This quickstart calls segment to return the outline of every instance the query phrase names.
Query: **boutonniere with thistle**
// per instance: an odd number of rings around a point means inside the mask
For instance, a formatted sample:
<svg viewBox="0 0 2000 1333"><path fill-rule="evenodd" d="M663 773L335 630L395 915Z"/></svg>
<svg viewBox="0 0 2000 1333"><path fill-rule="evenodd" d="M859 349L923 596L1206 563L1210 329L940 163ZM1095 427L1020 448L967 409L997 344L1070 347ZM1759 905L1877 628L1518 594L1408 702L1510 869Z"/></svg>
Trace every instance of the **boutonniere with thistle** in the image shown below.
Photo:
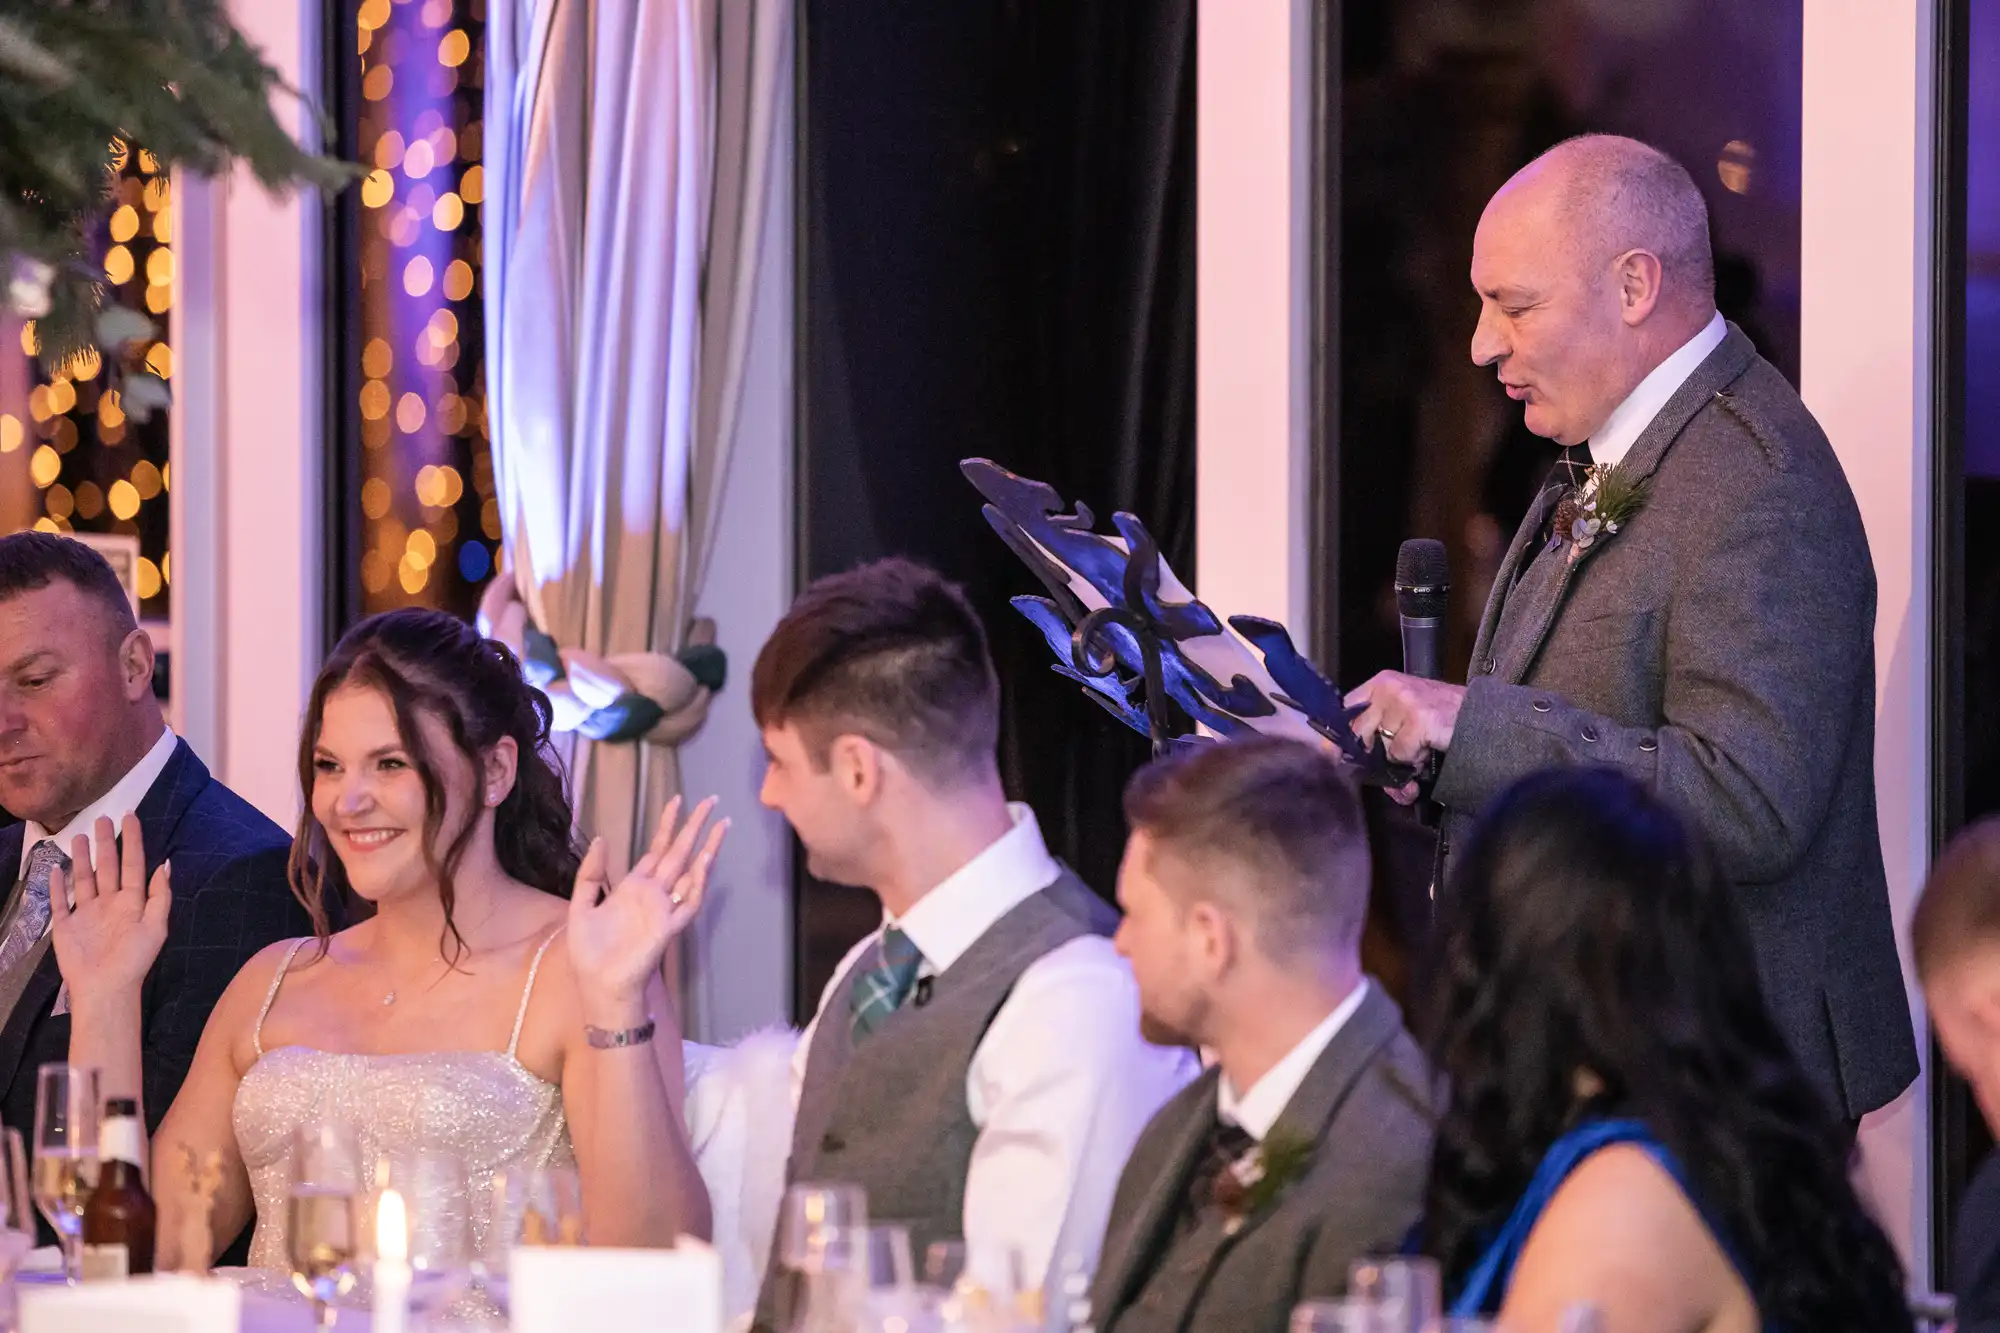
<svg viewBox="0 0 2000 1333"><path fill-rule="evenodd" d="M1616 464L1592 464L1586 471L1583 483L1567 491L1558 504L1552 525L1552 544L1569 544L1568 559L1573 562L1598 542L1613 536L1642 508L1646 497L1645 481Z"/></svg>
<svg viewBox="0 0 2000 1333"><path fill-rule="evenodd" d="M1305 1173L1315 1146L1309 1137L1276 1125L1263 1140L1219 1172L1215 1185L1215 1201L1224 1215L1224 1234L1233 1237L1249 1219L1274 1203L1285 1189Z"/></svg>

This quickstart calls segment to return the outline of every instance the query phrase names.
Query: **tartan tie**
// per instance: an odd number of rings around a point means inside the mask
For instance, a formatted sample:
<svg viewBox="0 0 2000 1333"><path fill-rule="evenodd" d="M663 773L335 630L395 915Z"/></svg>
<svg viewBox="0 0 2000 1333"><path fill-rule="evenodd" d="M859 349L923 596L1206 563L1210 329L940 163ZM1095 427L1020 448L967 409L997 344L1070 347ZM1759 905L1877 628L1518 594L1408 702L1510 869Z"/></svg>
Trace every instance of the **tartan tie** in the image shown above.
<svg viewBox="0 0 2000 1333"><path fill-rule="evenodd" d="M12 927L0 942L0 976L8 973L33 950L49 927L51 916L50 894L52 870L59 865L68 873L70 862L53 840L45 840L32 847L28 859L22 899Z"/></svg>
<svg viewBox="0 0 2000 1333"><path fill-rule="evenodd" d="M891 926L883 932L876 964L858 977L850 995L851 1031L853 1040L857 1045L900 1007L914 986L923 957L920 949L898 928Z"/></svg>

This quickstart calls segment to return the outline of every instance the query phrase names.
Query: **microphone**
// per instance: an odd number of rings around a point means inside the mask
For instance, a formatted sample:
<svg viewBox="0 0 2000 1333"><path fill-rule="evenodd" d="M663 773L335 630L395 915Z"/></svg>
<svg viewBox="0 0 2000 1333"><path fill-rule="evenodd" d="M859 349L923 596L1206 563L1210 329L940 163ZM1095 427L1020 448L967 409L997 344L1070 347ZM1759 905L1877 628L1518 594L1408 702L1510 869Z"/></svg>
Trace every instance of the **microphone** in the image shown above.
<svg viewBox="0 0 2000 1333"><path fill-rule="evenodd" d="M1449 585L1448 555L1442 541L1418 538L1404 541L1399 550L1395 578L1395 588L1401 631L1405 674L1425 679L1440 680L1440 641L1448 605Z"/></svg>

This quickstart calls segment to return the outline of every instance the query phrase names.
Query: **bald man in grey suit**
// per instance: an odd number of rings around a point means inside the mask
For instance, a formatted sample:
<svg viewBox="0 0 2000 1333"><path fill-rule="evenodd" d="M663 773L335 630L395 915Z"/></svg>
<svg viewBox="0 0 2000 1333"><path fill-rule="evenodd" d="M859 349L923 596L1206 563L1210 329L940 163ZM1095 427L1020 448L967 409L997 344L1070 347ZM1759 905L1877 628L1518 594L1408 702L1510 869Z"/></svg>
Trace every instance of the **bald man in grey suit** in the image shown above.
<svg viewBox="0 0 2000 1333"><path fill-rule="evenodd" d="M1527 428L1565 446L1565 454L1516 534L1489 595L1465 687L1384 672L1355 691L1357 732L1406 762L1439 762L1433 797L1445 810L1439 849L1441 893L1452 842L1473 812L1518 777L1553 764L1608 764L1638 778L1681 807L1718 849L1751 928L1764 990L1800 1062L1849 1123L1896 1098L1918 1072L1913 1032L1894 941L1873 793L1875 576L1858 509L1832 447L1793 389L1716 310L1706 207L1689 174L1665 155L1629 139L1593 135L1563 144L1522 170L1491 200L1476 233L1471 276L1482 306L1471 352L1524 408Z"/></svg>

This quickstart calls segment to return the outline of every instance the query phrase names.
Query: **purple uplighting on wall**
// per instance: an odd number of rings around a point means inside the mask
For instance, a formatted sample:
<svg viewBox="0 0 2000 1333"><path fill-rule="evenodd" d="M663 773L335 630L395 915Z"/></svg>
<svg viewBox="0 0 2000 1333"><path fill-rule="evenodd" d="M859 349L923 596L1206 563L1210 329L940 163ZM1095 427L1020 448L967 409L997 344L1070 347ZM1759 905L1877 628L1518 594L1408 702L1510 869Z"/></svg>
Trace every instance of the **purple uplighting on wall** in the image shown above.
<svg viewBox="0 0 2000 1333"><path fill-rule="evenodd" d="M479 294L484 0L364 0L357 13L355 34L362 70L357 143L370 172L361 187L360 258L362 508L364 540L360 571L364 611L419 604L467 609L479 583L491 572L499 530L485 420Z"/></svg>

